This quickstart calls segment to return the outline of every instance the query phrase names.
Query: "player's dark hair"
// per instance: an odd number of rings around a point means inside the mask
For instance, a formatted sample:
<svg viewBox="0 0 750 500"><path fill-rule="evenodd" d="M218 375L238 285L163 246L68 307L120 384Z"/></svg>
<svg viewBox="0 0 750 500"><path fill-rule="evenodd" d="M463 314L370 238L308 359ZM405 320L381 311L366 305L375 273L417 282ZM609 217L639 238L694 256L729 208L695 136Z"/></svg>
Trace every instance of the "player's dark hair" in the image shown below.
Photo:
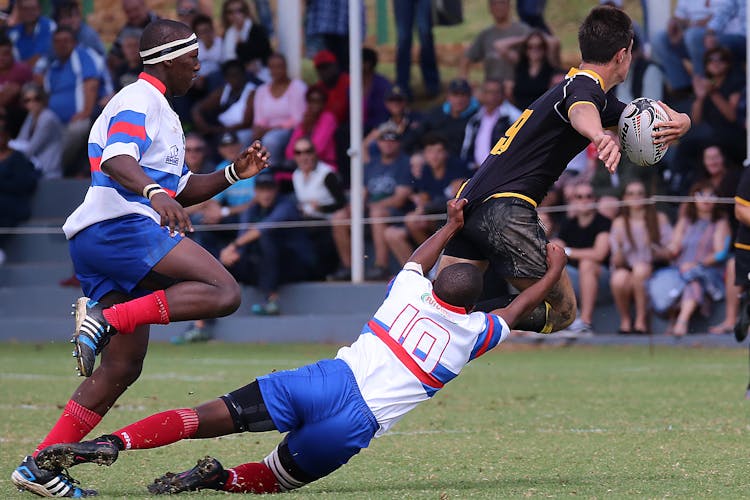
<svg viewBox="0 0 750 500"><path fill-rule="evenodd" d="M192 32L191 28L184 24L178 21L166 19L160 19L150 23L145 27L141 36L139 50L144 51L164 44L168 42L183 38L189 36Z"/></svg>
<svg viewBox="0 0 750 500"><path fill-rule="evenodd" d="M448 304L469 309L473 308L477 302L482 292L483 284L483 273L475 266L468 263L457 263L444 268L438 275L433 284L433 290L436 296Z"/></svg>
<svg viewBox="0 0 750 500"><path fill-rule="evenodd" d="M592 9L579 28L578 39L583 62L605 64L612 60L612 59L620 49L629 47L634 37L634 32L632 22L628 15L620 9L610 6L599 6Z"/></svg>
<svg viewBox="0 0 750 500"><path fill-rule="evenodd" d="M244 74L245 72L245 67L243 63L237 59L231 59L226 61L221 64L221 74L226 77L227 73L233 70L236 70Z"/></svg>

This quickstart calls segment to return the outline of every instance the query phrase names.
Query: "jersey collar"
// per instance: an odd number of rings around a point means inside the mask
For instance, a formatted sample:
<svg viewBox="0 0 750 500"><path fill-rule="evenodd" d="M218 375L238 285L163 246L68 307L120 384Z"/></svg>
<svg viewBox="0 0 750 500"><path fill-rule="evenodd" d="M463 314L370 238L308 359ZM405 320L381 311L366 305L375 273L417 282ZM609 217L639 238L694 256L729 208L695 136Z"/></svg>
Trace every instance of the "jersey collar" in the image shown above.
<svg viewBox="0 0 750 500"><path fill-rule="evenodd" d="M166 86L159 79L152 75L148 74L144 72L141 72L138 77L140 79L145 81L150 84L158 90L161 94L165 94L166 90Z"/></svg>
<svg viewBox="0 0 750 500"><path fill-rule="evenodd" d="M444 308L452 312L459 314L468 314L465 308L452 305L440 299L433 291L432 296L439 305Z"/></svg>
<svg viewBox="0 0 750 500"><path fill-rule="evenodd" d="M565 78L571 78L580 74L584 74L589 77L595 80L600 86L603 90L605 89L604 84L604 80L599 74L592 70L588 69L581 69L572 67L567 74Z"/></svg>

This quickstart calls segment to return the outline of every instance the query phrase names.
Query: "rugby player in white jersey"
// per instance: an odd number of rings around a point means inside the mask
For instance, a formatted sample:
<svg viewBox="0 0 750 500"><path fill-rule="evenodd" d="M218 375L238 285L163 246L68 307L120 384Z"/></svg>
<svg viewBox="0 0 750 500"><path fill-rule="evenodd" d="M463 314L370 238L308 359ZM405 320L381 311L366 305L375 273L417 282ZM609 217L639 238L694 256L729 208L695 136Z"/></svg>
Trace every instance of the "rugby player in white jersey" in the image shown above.
<svg viewBox="0 0 750 500"><path fill-rule="evenodd" d="M184 163L184 135L179 119L167 99L187 93L200 68L197 36L183 23L160 19L145 27L139 47L144 69L138 80L115 95L95 122L90 133L88 147L92 181L83 203L68 217L63 229L69 241L72 263L85 295L76 304L76 324L73 339L79 374L88 377L74 392L54 427L36 449L55 443L79 441L93 429L125 390L139 377L147 349L150 324L225 316L235 311L240 305L240 287L222 264L197 244L183 235L193 229L184 207L207 200L239 180L253 176L268 166L268 152L257 142L243 152L225 170L204 175L192 174ZM76 487L62 471L38 469L32 453L12 474L13 484L41 496L79 497L96 493ZM98 353L103 353L99 367L93 370Z"/></svg>
<svg viewBox="0 0 750 500"><path fill-rule="evenodd" d="M148 487L151 493L177 493L201 488L246 493L273 493L296 489L338 469L376 437L385 433L409 411L432 396L459 373L466 364L490 350L509 335L510 328L539 304L560 277L567 260L561 248L548 243L546 273L504 308L487 313L471 311L482 291L482 272L474 265L462 262L442 269L432 284L424 275L434 266L446 242L463 227L463 211L466 199L448 201L448 222L420 246L389 285L385 300L351 346L340 348L335 359L327 359L297 369L271 373L221 397L193 408L176 409L158 413L94 440L69 444L56 444L40 452L37 458L41 466L61 469L84 463L113 464L120 451L164 446L183 439L209 438L240 432L278 431L286 434L282 442L263 460L224 469L218 460L206 456L194 469L178 474L165 474Z"/></svg>

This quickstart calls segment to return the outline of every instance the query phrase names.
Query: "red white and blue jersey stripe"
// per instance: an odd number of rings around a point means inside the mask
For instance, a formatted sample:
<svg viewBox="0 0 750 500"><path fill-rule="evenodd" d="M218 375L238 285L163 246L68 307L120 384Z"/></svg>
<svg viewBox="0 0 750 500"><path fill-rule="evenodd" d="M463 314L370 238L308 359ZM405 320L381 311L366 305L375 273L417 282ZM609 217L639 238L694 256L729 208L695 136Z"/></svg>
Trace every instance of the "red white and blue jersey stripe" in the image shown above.
<svg viewBox="0 0 750 500"><path fill-rule="evenodd" d="M419 403L429 398L457 375L466 364L494 347L509 335L510 329L503 319L495 315L478 312L467 314L464 310L444 303L433 292L431 282L422 275L421 265L409 262L393 280L384 303L364 327L358 340L350 346L340 349L337 356L351 367L364 399L381 425L377 435L381 435Z"/></svg>
<svg viewBox="0 0 750 500"><path fill-rule="evenodd" d="M106 106L93 125L89 137L88 152L92 181L83 203L69 217L63 227L68 240L78 232L95 223L131 214L142 214L159 223L160 217L151 207L148 199L140 193L135 193L126 189L102 171L101 164L116 156L127 155L135 159L151 179L165 189L170 196L176 197L187 183L190 173L184 162L184 135L178 115L174 112L164 96L165 87L161 81L142 72L138 80L122 89Z"/></svg>

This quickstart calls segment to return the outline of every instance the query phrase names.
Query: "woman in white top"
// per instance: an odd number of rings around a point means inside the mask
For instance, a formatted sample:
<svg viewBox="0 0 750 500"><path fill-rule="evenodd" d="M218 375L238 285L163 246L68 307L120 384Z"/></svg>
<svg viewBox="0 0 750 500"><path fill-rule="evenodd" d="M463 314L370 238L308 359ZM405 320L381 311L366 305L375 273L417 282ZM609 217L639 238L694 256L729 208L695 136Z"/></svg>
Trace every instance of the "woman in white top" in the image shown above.
<svg viewBox="0 0 750 500"><path fill-rule="evenodd" d="M10 146L28 156L37 169L41 172L44 179L60 178L62 174L62 141L64 133L64 126L54 112L47 107L48 96L43 87L32 81L23 86L21 94L22 102L28 113L15 140L11 141Z"/></svg>
<svg viewBox="0 0 750 500"><path fill-rule="evenodd" d="M307 88L306 84L298 79L292 79L288 76L286 60L282 54L275 53L269 57L268 66L271 77L270 82L263 84L256 90L254 98L254 112L253 137L262 142L271 155L271 164L275 165L284 160L285 149L290 138L293 129L302 121L302 117L306 107L305 95Z"/></svg>
<svg viewBox="0 0 750 500"><path fill-rule="evenodd" d="M329 218L332 213L344 206L346 199L341 181L335 171L330 165L318 160L314 145L308 137L303 137L296 140L294 144L294 156L297 167L292 175L292 182L300 210L305 217L319 219Z"/></svg>

